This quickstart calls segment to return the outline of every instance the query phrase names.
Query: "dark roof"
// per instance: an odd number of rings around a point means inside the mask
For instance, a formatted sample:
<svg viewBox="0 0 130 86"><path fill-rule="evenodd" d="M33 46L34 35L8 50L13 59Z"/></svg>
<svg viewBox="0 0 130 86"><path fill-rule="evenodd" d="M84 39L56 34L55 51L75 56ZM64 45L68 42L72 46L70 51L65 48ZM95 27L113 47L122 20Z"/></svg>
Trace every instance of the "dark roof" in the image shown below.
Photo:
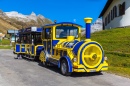
<svg viewBox="0 0 130 86"><path fill-rule="evenodd" d="M102 11L99 16L99 18L103 16L106 11L109 7L113 0L108 0Z"/></svg>
<svg viewBox="0 0 130 86"><path fill-rule="evenodd" d="M34 27L27 27L29 28L21 29L18 31L20 34L23 34L34 33L32 32L37 33L41 33L42 32L42 28Z"/></svg>
<svg viewBox="0 0 130 86"><path fill-rule="evenodd" d="M42 27L48 26L52 26L60 24L70 24L79 26L83 27L80 25L75 23L69 22L59 22L61 23L49 24L48 24Z"/></svg>

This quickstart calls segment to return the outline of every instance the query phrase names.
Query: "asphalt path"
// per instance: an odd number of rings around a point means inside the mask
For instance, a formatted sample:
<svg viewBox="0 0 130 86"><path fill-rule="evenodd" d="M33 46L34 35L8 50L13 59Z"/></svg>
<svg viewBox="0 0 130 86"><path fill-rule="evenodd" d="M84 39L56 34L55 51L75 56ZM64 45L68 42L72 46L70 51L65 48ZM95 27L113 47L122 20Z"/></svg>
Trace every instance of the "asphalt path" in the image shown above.
<svg viewBox="0 0 130 86"><path fill-rule="evenodd" d="M130 79L123 77L112 74L104 73L106 72L98 73L74 73L70 76L65 76L61 75L60 71L57 67L51 66L47 68L44 67L40 65L39 64L38 62L34 62L29 60L23 59L15 59L13 58L17 56L12 53L13 52L12 50L8 50L0 49L0 86L130 86Z"/></svg>

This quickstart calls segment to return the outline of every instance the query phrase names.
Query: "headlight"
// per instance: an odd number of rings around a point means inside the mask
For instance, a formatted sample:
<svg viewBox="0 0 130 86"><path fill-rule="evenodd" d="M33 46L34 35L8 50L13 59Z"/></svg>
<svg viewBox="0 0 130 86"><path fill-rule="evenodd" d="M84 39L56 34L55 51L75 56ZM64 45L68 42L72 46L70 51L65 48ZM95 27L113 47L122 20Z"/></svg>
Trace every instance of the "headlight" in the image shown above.
<svg viewBox="0 0 130 86"><path fill-rule="evenodd" d="M107 60L107 57L105 55L104 60Z"/></svg>
<svg viewBox="0 0 130 86"><path fill-rule="evenodd" d="M73 59L73 62L76 62L77 60L77 58L75 56Z"/></svg>

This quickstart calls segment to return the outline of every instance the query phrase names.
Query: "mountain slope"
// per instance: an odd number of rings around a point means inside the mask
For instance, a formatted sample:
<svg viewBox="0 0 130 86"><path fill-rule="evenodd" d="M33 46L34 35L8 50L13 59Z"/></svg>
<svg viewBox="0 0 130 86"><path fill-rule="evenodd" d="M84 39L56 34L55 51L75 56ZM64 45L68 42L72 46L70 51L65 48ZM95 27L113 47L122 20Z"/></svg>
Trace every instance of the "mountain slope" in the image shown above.
<svg viewBox="0 0 130 86"><path fill-rule="evenodd" d="M18 11L7 12L3 12L1 9L0 12L0 32L5 33L6 34L8 29L19 29L28 27L33 26L41 27L42 26L46 24L50 24L53 22L51 20L46 18L43 16L39 14L40 15L36 15L33 11L30 15L26 15L16 12Z"/></svg>
<svg viewBox="0 0 130 86"><path fill-rule="evenodd" d="M0 32L5 33L6 33L8 29L17 29L17 28L6 21L1 18L0 19Z"/></svg>

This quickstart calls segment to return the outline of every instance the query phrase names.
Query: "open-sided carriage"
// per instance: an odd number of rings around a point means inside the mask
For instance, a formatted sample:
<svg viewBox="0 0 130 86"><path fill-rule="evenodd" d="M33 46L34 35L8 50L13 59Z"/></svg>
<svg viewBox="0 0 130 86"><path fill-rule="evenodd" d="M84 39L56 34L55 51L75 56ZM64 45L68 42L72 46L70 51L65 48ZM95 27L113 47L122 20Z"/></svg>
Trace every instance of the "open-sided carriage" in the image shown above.
<svg viewBox="0 0 130 86"><path fill-rule="evenodd" d="M29 27L29 28L19 30L18 33L15 38L17 38L17 42L15 39L15 44L14 53L20 56L30 59L34 60L38 60L39 58L40 53L43 48L41 37L42 28L33 27Z"/></svg>

